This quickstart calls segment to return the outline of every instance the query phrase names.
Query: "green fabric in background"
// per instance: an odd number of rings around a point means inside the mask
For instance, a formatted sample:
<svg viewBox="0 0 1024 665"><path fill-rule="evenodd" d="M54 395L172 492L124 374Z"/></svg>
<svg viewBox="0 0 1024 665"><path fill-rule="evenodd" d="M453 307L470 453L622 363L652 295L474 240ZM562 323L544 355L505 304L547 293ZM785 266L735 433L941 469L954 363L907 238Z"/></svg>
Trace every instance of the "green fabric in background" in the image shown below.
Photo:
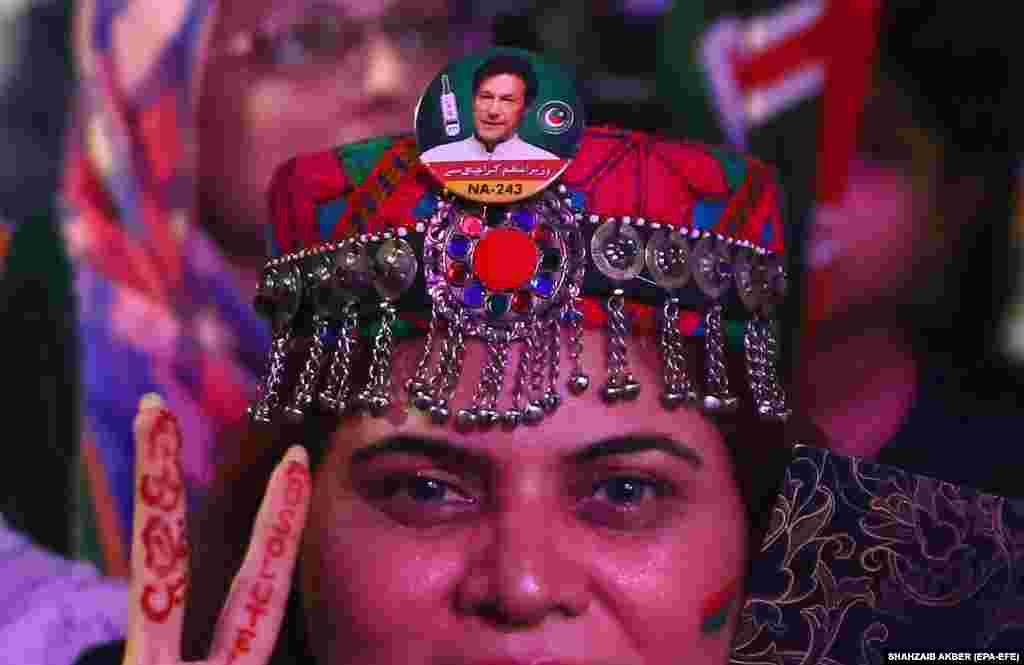
<svg viewBox="0 0 1024 665"><path fill-rule="evenodd" d="M724 143L725 138L715 112L708 80L700 60L699 50L701 37L711 23L721 12L711 10L702 0L691 0L683 2L676 2L664 18L658 44L658 59L656 73L657 94L671 110L673 133L688 139L714 144Z"/></svg>
<svg viewBox="0 0 1024 665"><path fill-rule="evenodd" d="M63 556L87 559L100 566L102 561L90 499L78 463L77 349L74 330L74 304L72 270L59 229L55 211L51 207L19 222L12 236L0 285L0 343L11 351L5 363L8 380L0 384L0 403L6 422L16 423L18 432L10 464L0 465L0 481L4 510L13 525L41 545Z"/></svg>

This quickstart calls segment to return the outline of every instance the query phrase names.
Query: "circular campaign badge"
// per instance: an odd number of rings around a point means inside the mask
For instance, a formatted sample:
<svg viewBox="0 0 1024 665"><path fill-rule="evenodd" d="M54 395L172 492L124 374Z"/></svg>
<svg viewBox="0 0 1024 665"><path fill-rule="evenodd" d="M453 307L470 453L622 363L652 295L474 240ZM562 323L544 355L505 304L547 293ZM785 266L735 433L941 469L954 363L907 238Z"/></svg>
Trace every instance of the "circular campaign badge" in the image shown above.
<svg viewBox="0 0 1024 665"><path fill-rule="evenodd" d="M563 67L545 62L530 52L509 48L494 48L449 64L431 83L422 96L416 109L415 126L421 160L440 183L456 196L484 203L507 203L527 198L544 189L566 169L578 150L584 127L584 115L572 74Z"/></svg>

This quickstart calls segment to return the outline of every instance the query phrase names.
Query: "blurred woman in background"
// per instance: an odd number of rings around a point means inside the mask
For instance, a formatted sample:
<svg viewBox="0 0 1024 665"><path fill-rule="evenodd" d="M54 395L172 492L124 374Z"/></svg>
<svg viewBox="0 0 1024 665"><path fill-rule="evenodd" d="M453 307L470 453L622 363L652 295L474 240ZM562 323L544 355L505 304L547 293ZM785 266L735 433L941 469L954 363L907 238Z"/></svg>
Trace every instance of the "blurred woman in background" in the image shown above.
<svg viewBox="0 0 1024 665"><path fill-rule="evenodd" d="M179 417L188 442L183 461L190 489L199 495L211 478L219 438L242 420L269 342L268 331L250 307L264 248L265 190L273 167L290 156L368 136L408 131L417 97L430 78L452 55L486 40L486 23L459 11L455 2L398 0L308 2L304 0L138 2L114 5L86 0L79 4L74 41L81 84L68 153L64 195L66 210L65 234L75 269L82 365L82 453L97 514L99 543L110 573L125 575L132 509L132 406L140 393L159 390Z"/></svg>

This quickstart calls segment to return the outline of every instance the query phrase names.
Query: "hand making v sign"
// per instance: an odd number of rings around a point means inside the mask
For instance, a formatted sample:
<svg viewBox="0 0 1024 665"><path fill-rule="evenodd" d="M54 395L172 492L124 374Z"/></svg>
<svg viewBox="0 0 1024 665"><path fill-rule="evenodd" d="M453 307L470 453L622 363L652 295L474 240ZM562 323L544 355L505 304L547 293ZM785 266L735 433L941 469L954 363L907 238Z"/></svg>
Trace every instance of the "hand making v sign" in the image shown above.
<svg viewBox="0 0 1024 665"><path fill-rule="evenodd" d="M188 591L189 549L186 537L186 497L180 462L181 438L176 419L157 395L147 395L140 403L134 427L136 447L136 490L131 571L129 630L124 665L172 665L180 662L184 613ZM311 488L307 452L297 445L290 448L271 476L254 526L252 540L220 615L207 663L261 665L269 660L283 620L301 534L306 520Z"/></svg>

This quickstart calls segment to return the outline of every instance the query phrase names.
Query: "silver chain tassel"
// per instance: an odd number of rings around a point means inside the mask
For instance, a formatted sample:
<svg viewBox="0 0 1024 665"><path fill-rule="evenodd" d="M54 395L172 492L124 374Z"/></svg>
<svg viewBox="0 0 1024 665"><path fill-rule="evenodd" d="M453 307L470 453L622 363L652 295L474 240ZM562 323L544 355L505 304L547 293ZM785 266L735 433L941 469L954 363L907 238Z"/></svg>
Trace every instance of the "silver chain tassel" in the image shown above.
<svg viewBox="0 0 1024 665"><path fill-rule="evenodd" d="M640 392L640 385L629 371L627 348L625 339L628 333L624 311L624 292L617 288L607 300L608 320L608 351L607 355L608 373L608 380L601 390L601 396L609 404L617 401L635 399Z"/></svg>
<svg viewBox="0 0 1024 665"><path fill-rule="evenodd" d="M348 407L349 394L351 390L351 367L356 345L356 334L358 326L358 307L353 303L348 303L342 313L342 321L331 364L328 370L327 384L320 394L319 399L321 406L326 410L336 415L341 415Z"/></svg>
<svg viewBox="0 0 1024 665"><path fill-rule="evenodd" d="M755 408L761 416L770 416L771 406L767 387L766 360L767 355L763 333L762 320L756 315L746 323L744 338L744 348L748 377Z"/></svg>
<svg viewBox="0 0 1024 665"><path fill-rule="evenodd" d="M550 357L550 345L545 342L545 326L543 321L536 317L531 321L528 344L532 345L529 387L529 400L524 413L527 424L535 425L541 422L546 411L544 404L545 386L547 378L545 370Z"/></svg>
<svg viewBox="0 0 1024 665"><path fill-rule="evenodd" d="M497 409L497 402L500 397L504 383L505 368L508 360L509 340L509 335L507 331L499 331L496 340L488 341L488 351L490 355L490 361L489 366L491 374L491 381L488 394L482 407L477 413L480 426L488 428L501 422L501 416Z"/></svg>
<svg viewBox="0 0 1024 665"><path fill-rule="evenodd" d="M586 391L589 386L590 378L583 370L581 357L583 352L582 333L581 323L583 316L576 306L576 299L579 294L579 288L574 284L570 289L569 299L564 308L563 317L566 321L568 332L568 350L571 361L572 367L567 383L570 392L574 395L579 395Z"/></svg>
<svg viewBox="0 0 1024 665"><path fill-rule="evenodd" d="M786 395L777 375L778 359L779 355L778 342L772 320L764 319L762 323L762 328L765 345L765 356L766 388L767 395L770 401L771 409L770 418L782 421L787 420L791 414L791 410L788 408Z"/></svg>
<svg viewBox="0 0 1024 665"><path fill-rule="evenodd" d="M705 410L714 413L734 411L738 406L738 398L730 392L727 369L725 362L724 335L722 327L722 314L723 306L719 303L714 303L708 310L705 321L706 371L706 387L703 404Z"/></svg>
<svg viewBox="0 0 1024 665"><path fill-rule="evenodd" d="M287 349L291 339L291 328L286 326L276 332L272 342L267 371L260 393L259 403L250 408L249 413L253 421L261 423L270 423L273 411L277 408L279 400L278 390L283 379L285 362L287 358Z"/></svg>
<svg viewBox="0 0 1024 665"><path fill-rule="evenodd" d="M664 366L664 386L661 398L663 405L670 410L685 402L696 402L698 397L688 373L684 339L678 328L680 312L679 299L673 298L667 301L664 307L659 334L659 348L661 352Z"/></svg>
<svg viewBox="0 0 1024 665"><path fill-rule="evenodd" d="M532 325L523 340L523 347L520 353L513 389L513 406L502 413L502 421L506 428L513 429L524 421L525 413L524 398L528 399L529 384L532 362L533 348Z"/></svg>
<svg viewBox="0 0 1024 665"><path fill-rule="evenodd" d="M359 404L369 409L372 414L379 416L386 412L391 405L392 382L391 377L391 363L393 348L393 334L392 329L396 319L396 311L393 302L386 300L380 303L382 315L379 328L373 343L372 356L367 387L356 397Z"/></svg>
<svg viewBox="0 0 1024 665"><path fill-rule="evenodd" d="M422 398L425 393L429 391L430 383L428 372L438 333L439 326L443 325L443 320L439 313L438 303L434 302L432 309L431 319L424 342L423 352L413 376L405 383L405 388L409 396L415 401Z"/></svg>
<svg viewBox="0 0 1024 665"><path fill-rule="evenodd" d="M313 321L314 332L311 340L306 362L300 375L290 404L284 408L284 415L290 422L295 423L301 422L308 407L312 404L325 353L325 339L328 329L328 321L326 317L315 315Z"/></svg>
<svg viewBox="0 0 1024 665"><path fill-rule="evenodd" d="M438 370L430 379L427 391L421 392L415 403L418 408L427 410L434 424L445 424L450 416L449 402L454 395L461 372L465 348L464 331L466 314L461 310L448 325L448 330L442 345Z"/></svg>
<svg viewBox="0 0 1024 665"><path fill-rule="evenodd" d="M557 318L553 317L546 322L547 329L548 355L548 383L542 401L543 407L548 414L552 413L561 405L561 396L558 391L558 383L560 367L560 326Z"/></svg>
<svg viewBox="0 0 1024 665"><path fill-rule="evenodd" d="M473 398L472 405L466 409L460 409L456 415L456 426L464 432L476 427L486 430L500 422L500 414L494 409L504 381L504 365L507 359L507 331L494 331L495 338L488 338L486 344L488 359L481 372L481 378Z"/></svg>

